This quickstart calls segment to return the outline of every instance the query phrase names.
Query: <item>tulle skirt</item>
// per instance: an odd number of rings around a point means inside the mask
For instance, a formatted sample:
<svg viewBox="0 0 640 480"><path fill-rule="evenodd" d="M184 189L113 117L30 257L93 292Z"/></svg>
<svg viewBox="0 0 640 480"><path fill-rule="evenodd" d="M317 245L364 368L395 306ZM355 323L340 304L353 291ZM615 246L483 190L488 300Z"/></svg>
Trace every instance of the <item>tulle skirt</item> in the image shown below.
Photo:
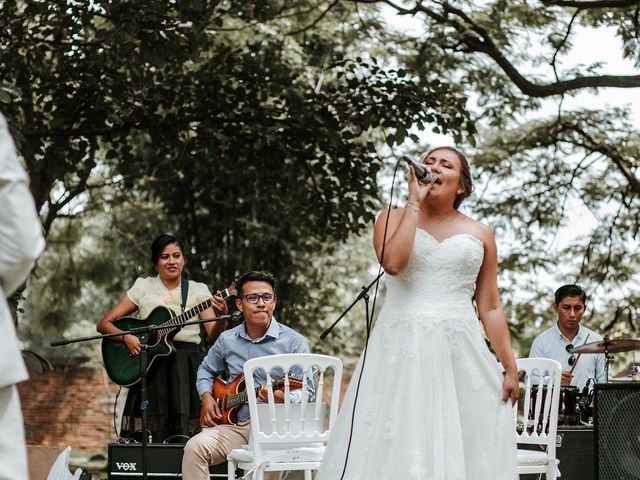
<svg viewBox="0 0 640 480"><path fill-rule="evenodd" d="M515 424L511 405L501 403L502 379L501 367L487 347L476 318L454 319L438 326L425 322L415 322L402 317L398 322L382 323L374 328L366 353L361 356L350 383L316 480L397 480L517 480L517 455L515 437Z"/></svg>

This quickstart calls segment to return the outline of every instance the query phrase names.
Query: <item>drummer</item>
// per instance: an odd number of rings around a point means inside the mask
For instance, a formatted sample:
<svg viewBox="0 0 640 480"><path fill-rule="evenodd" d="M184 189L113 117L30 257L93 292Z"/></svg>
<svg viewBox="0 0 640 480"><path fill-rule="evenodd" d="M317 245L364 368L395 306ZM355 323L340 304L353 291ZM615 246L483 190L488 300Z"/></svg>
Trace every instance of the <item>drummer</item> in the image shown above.
<svg viewBox="0 0 640 480"><path fill-rule="evenodd" d="M556 290L554 299L553 308L557 316L557 321L553 326L536 337L532 345L529 357L540 357L549 358L559 361L563 367L562 378L562 385L571 385L581 389L592 387L597 383L605 383L605 359L603 354L576 354L571 352L572 348L580 346L584 344L603 340L602 336L582 325L581 321L586 309L586 293L580 286L572 284L562 286Z"/></svg>

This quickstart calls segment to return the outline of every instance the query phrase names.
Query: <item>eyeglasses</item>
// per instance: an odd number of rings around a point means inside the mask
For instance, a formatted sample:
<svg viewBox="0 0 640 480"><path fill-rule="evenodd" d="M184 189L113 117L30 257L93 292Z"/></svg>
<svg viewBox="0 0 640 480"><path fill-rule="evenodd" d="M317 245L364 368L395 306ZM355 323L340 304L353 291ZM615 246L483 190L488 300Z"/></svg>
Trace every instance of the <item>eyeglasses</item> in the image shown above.
<svg viewBox="0 0 640 480"><path fill-rule="evenodd" d="M266 293L261 295L257 294L247 294L243 296L249 304L257 304L260 299L267 305L273 303L276 299L276 295L271 293Z"/></svg>

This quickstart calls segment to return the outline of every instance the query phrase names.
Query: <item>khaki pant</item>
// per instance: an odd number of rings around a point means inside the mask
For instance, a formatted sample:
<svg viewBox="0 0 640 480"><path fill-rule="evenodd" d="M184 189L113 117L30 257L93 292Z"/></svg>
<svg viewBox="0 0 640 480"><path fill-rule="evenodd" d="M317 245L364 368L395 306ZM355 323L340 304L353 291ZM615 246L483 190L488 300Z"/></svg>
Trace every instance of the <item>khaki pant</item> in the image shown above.
<svg viewBox="0 0 640 480"><path fill-rule="evenodd" d="M205 428L199 433L190 439L185 446L182 464L182 475L184 480L209 480L209 466L225 462L228 452L247 444L250 431L250 424L240 426L232 425L221 425ZM264 476L265 480L278 480L281 476L281 472L265 472Z"/></svg>

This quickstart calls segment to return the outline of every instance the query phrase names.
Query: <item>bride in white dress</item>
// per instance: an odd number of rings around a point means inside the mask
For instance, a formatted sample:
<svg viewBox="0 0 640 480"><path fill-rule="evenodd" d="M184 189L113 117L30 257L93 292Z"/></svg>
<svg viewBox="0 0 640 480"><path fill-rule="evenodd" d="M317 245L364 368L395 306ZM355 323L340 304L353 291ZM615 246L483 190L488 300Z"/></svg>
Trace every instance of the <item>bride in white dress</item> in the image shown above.
<svg viewBox="0 0 640 480"><path fill-rule="evenodd" d="M497 254L494 236L488 227L459 212L457 207L473 190L467 160L461 152L451 147L440 147L425 154L422 159L436 179L430 184L419 183L411 167L409 177L409 200L405 208L383 212L377 220L374 233L374 247L386 273L386 299L367 346L355 370L316 480L517 480L516 465L517 461L512 406L519 394L516 362L511 348L509 333L500 302L497 284ZM502 365L498 363L487 347L480 322Z"/></svg>

